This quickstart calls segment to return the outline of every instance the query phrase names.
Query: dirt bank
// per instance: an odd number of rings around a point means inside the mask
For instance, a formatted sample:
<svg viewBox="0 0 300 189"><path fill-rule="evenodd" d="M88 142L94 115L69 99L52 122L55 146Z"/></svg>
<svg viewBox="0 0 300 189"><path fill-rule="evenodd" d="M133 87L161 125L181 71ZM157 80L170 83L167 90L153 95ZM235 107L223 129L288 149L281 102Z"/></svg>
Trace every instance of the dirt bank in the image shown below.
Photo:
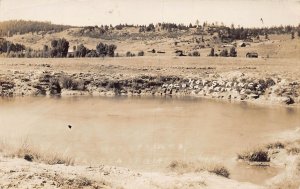
<svg viewBox="0 0 300 189"><path fill-rule="evenodd" d="M190 96L212 98L240 101L249 101L258 103L283 104L299 104L300 100L299 95L300 94L299 67L293 59L274 60L257 60L225 58L194 58L154 57L140 58L90 59L0 59L0 96L57 95L91 95L95 96L116 95L130 95L179 96Z"/></svg>
<svg viewBox="0 0 300 189"><path fill-rule="evenodd" d="M131 189L138 188L218 188L243 188L248 189L261 188L255 185L247 183L241 183L206 172L196 173L191 173L179 174L171 172L162 173L154 172L149 173L137 172L124 168L104 166L103 165L95 167L79 166L49 165L31 162L21 159L11 159L0 156L0 178L1 188L125 188Z"/></svg>

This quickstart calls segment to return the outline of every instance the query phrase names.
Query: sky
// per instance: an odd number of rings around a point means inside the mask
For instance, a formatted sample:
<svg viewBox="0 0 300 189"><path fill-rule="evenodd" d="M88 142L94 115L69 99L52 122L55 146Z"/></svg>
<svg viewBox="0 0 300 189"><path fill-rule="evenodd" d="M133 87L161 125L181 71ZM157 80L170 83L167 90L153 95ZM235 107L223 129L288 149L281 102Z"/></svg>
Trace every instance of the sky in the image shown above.
<svg viewBox="0 0 300 189"><path fill-rule="evenodd" d="M79 26L112 24L114 25L122 23L135 24L145 24L163 22L170 22L187 24L191 23L195 24L196 20L199 20L201 24L205 21L223 23L227 25L233 24L237 25L253 27L258 27L280 25L298 25L300 22L300 0L0 0L0 21L15 19L47 21L58 24L65 24ZM260 22L263 17L264 23Z"/></svg>

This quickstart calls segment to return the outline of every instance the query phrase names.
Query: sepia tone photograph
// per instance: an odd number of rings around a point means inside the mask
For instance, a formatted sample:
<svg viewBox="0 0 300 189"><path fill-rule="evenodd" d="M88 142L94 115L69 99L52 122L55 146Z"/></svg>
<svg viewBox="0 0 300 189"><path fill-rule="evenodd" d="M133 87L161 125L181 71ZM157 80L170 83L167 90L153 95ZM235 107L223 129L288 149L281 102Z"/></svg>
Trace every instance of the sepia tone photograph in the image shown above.
<svg viewBox="0 0 300 189"><path fill-rule="evenodd" d="M300 0L294 0L4 0L0 0L0 189L188 189L300 189Z"/></svg>

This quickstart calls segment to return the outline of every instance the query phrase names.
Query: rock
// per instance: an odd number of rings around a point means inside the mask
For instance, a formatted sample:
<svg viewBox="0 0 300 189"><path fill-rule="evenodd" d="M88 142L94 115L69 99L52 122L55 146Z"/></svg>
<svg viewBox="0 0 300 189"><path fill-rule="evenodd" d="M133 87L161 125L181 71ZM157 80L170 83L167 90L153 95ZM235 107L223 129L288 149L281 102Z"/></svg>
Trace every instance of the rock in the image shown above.
<svg viewBox="0 0 300 189"><path fill-rule="evenodd" d="M241 100L245 100L247 97L247 95L245 94L241 94L240 98Z"/></svg>
<svg viewBox="0 0 300 189"><path fill-rule="evenodd" d="M32 155L26 154L25 153L24 159L27 161L32 162L34 158Z"/></svg>
<svg viewBox="0 0 300 189"><path fill-rule="evenodd" d="M61 90L62 90L60 85L58 81L53 81L52 83L51 81L50 90L50 94L53 95L57 95L61 94Z"/></svg>
<svg viewBox="0 0 300 189"><path fill-rule="evenodd" d="M255 94L251 94L247 96L251 99L258 99L259 97L259 95Z"/></svg>
<svg viewBox="0 0 300 189"><path fill-rule="evenodd" d="M289 96L285 96L287 97L283 97L282 102L288 105L293 104L295 103L294 99Z"/></svg>

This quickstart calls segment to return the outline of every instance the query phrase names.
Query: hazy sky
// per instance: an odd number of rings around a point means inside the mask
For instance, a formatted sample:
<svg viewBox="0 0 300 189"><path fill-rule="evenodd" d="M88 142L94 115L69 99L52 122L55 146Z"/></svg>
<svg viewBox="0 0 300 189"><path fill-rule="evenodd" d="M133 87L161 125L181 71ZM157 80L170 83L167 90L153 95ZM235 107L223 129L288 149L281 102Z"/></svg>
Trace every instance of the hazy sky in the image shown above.
<svg viewBox="0 0 300 189"><path fill-rule="evenodd" d="M300 0L0 0L0 21L14 19L50 21L54 23L76 25L93 25L126 23L131 24L144 24L161 22L194 23L198 19L201 23L205 21L214 22L214 21L223 22L228 25L232 23L236 25L251 26L263 26L259 18L263 18L265 26L278 25L282 24L285 25L290 24L295 25L300 23Z"/></svg>

